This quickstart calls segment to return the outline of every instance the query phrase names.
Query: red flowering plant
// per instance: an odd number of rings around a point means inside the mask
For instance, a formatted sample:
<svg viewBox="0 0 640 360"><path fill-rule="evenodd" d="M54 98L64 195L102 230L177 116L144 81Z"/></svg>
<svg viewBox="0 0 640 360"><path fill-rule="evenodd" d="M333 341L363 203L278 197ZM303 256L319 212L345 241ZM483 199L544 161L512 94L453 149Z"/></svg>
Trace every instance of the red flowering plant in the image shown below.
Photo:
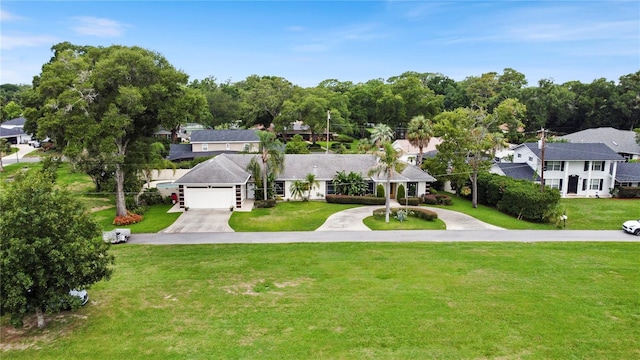
<svg viewBox="0 0 640 360"><path fill-rule="evenodd" d="M120 226L129 225L141 222L143 220L143 216L128 211L126 216L116 216L114 220L113 221L113 225Z"/></svg>

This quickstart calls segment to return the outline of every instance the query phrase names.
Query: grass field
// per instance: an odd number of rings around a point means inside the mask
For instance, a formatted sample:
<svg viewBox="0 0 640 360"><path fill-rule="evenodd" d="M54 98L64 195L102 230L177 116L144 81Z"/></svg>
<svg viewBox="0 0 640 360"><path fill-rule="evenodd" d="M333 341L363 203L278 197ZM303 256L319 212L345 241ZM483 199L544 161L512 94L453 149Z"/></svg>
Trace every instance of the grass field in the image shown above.
<svg viewBox="0 0 640 360"><path fill-rule="evenodd" d="M7 325L7 317L2 317L2 359L416 359L636 359L640 353L640 248L636 244L586 243L491 244L485 243L421 244L363 243L315 244L175 246L120 245L113 248L117 265L112 280L96 284L90 291L90 303L76 312L50 318L46 330L25 329L13 332Z"/></svg>

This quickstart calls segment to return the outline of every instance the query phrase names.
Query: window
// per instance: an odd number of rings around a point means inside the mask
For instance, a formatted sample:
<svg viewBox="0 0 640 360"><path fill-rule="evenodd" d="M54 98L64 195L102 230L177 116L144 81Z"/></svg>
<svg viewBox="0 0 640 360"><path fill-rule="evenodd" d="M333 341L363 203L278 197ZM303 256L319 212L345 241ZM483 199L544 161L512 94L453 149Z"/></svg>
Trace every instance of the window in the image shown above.
<svg viewBox="0 0 640 360"><path fill-rule="evenodd" d="M326 181L326 190L327 194L335 194L335 188L333 182L334 181Z"/></svg>
<svg viewBox="0 0 640 360"><path fill-rule="evenodd" d="M226 150L229 150L230 149L230 145L228 142L226 145Z"/></svg>
<svg viewBox="0 0 640 360"><path fill-rule="evenodd" d="M523 157L522 156L522 154L518 153L517 156L519 158Z"/></svg>
<svg viewBox="0 0 640 360"><path fill-rule="evenodd" d="M592 162L591 170L594 171L604 171L604 162L596 161L597 162Z"/></svg>
<svg viewBox="0 0 640 360"><path fill-rule="evenodd" d="M285 197L285 185L284 181L275 181L274 187L275 192L275 196Z"/></svg>
<svg viewBox="0 0 640 360"><path fill-rule="evenodd" d="M600 179L591 179L590 182L589 189L592 190L602 190L602 180Z"/></svg>
<svg viewBox="0 0 640 360"><path fill-rule="evenodd" d="M550 187L551 188L555 189L562 190L562 179L545 179L545 185Z"/></svg>
<svg viewBox="0 0 640 360"><path fill-rule="evenodd" d="M563 162L559 161L545 161L545 171L562 171L563 169Z"/></svg>
<svg viewBox="0 0 640 360"><path fill-rule="evenodd" d="M409 197L416 197L417 195L418 183L416 182L408 182L407 185L407 190L408 188L407 195Z"/></svg>
<svg viewBox="0 0 640 360"><path fill-rule="evenodd" d="M530 161L533 161L533 157L530 157L529 156L528 161L532 162Z"/></svg>
<svg viewBox="0 0 640 360"><path fill-rule="evenodd" d="M202 144L202 151L208 151L208 144L204 143L206 144Z"/></svg>
<svg viewBox="0 0 640 360"><path fill-rule="evenodd" d="M368 181L367 184L367 194L375 194L375 188L376 186L374 182L372 181Z"/></svg>

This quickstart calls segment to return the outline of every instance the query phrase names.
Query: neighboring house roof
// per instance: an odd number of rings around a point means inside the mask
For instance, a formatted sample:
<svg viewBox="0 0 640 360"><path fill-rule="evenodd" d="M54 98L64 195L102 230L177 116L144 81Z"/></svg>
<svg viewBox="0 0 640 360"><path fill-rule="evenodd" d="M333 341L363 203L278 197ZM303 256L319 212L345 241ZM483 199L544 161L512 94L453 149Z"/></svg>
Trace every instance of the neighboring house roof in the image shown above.
<svg viewBox="0 0 640 360"><path fill-rule="evenodd" d="M18 127L22 127L25 125L26 119L23 117L18 117L20 118L16 118L9 120L8 120L0 124L0 127L4 127L8 126L12 128L17 126Z"/></svg>
<svg viewBox="0 0 640 360"><path fill-rule="evenodd" d="M369 178L368 171L377 164L377 159L374 155L366 154L287 154L285 158L284 169L282 173L278 175L277 180L283 181L290 180L302 180L309 174L314 174L317 181L327 181L333 179L338 171L354 172L359 173L365 178ZM246 168L252 158L259 156L255 154L231 154L225 153L198 165L190 172L176 181L175 184L209 184L224 183L223 180L229 183L245 183L244 175L249 175ZM400 174L395 174L391 181L421 181L434 182L435 178L413 165L407 165ZM377 181L385 181L385 174L371 177Z"/></svg>
<svg viewBox="0 0 640 360"><path fill-rule="evenodd" d="M567 140L572 143L604 143L611 149L617 153L640 154L640 145L636 141L636 134L634 131L624 130L620 130L610 127L602 127L600 128L592 128L561 136L558 138Z"/></svg>
<svg viewBox="0 0 640 360"><path fill-rule="evenodd" d="M194 143L228 142L259 142L260 140L256 130L194 130L191 134L190 141Z"/></svg>
<svg viewBox="0 0 640 360"><path fill-rule="evenodd" d="M552 143L549 142L545 144L544 161L586 161L611 160L624 161L624 158L611 149L606 145L602 143ZM538 143L525 143L516 147L514 150L524 146L531 150L540 160L541 157L541 149L538 148Z"/></svg>
<svg viewBox="0 0 640 360"><path fill-rule="evenodd" d="M171 144L168 159L172 161L181 160L193 159L199 157L207 157L221 154L229 151L216 151L192 152L192 144Z"/></svg>
<svg viewBox="0 0 640 360"><path fill-rule="evenodd" d="M393 141L392 146L397 150L401 150L405 154L411 155L419 153L419 148L410 144L409 140L403 139ZM439 137L432 137L429 142L427 146L423 148L423 154L433 151L437 151L436 146L443 142Z"/></svg>
<svg viewBox="0 0 640 360"><path fill-rule="evenodd" d="M22 129L23 128L8 128L0 127L0 138L8 138L22 136L26 135Z"/></svg>
<svg viewBox="0 0 640 360"><path fill-rule="evenodd" d="M503 175L516 179L523 179L527 180L540 181L540 178L534 171L527 163L497 163L493 165L498 168Z"/></svg>
<svg viewBox="0 0 640 360"><path fill-rule="evenodd" d="M619 163L617 167L616 176L616 181L621 182L636 182L640 181L640 163Z"/></svg>

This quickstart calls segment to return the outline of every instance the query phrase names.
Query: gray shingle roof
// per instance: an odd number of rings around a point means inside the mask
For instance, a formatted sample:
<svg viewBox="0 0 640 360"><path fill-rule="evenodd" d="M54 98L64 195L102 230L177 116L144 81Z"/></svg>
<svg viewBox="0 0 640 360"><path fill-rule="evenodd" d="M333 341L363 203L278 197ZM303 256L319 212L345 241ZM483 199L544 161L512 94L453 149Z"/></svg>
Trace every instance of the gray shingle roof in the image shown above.
<svg viewBox="0 0 640 360"><path fill-rule="evenodd" d="M26 135L22 129L23 128L11 128L13 129L4 128L0 127L0 138L7 138L21 136Z"/></svg>
<svg viewBox="0 0 640 360"><path fill-rule="evenodd" d="M538 181L541 179L528 164L524 163L497 163L496 166L498 166L505 175L506 176L516 179L522 179L529 180Z"/></svg>
<svg viewBox="0 0 640 360"><path fill-rule="evenodd" d="M192 143L213 142L258 142L259 138L256 130L194 130L191 134L190 140Z"/></svg>
<svg viewBox="0 0 640 360"><path fill-rule="evenodd" d="M599 128L592 128L561 136L559 138L568 140L572 143L603 143L617 153L638 154L640 155L640 146L635 139L635 132L628 130L620 130L610 127L603 127Z"/></svg>
<svg viewBox="0 0 640 360"><path fill-rule="evenodd" d="M615 160L623 161L625 159L602 143L551 143L547 142L545 146L545 161L564 161ZM518 146L525 146L531 150L538 158L541 158L541 151L538 147L538 143L525 143Z"/></svg>
<svg viewBox="0 0 640 360"><path fill-rule="evenodd" d="M616 181L621 182L636 182L640 181L640 163L619 163L617 167L616 176Z"/></svg>
<svg viewBox="0 0 640 360"><path fill-rule="evenodd" d="M230 151L219 151L192 152L192 144L171 144L168 159L172 161L183 160L190 160L199 157L207 157L229 152Z"/></svg>
<svg viewBox="0 0 640 360"><path fill-rule="evenodd" d="M302 180L308 174L314 174L317 181L327 181L332 179L338 171L353 172L360 173L365 179L370 177L367 174L370 169L378 163L374 155L354 154L287 154L285 158L284 170L277 178L282 181L291 180ZM175 182L176 184L215 183L224 183L221 181L228 181L228 183L244 183L250 174L245 170L251 159L259 155L253 154L222 154L217 157L200 164L187 174ZM393 177L392 181L423 181L434 182L435 178L413 165L407 165L401 174L397 174ZM385 179L384 174L372 178L381 181Z"/></svg>
<svg viewBox="0 0 640 360"><path fill-rule="evenodd" d="M15 126L24 126L26 121L27 120L23 117L18 117L20 118L16 118L8 120L0 124L0 126L6 125Z"/></svg>

